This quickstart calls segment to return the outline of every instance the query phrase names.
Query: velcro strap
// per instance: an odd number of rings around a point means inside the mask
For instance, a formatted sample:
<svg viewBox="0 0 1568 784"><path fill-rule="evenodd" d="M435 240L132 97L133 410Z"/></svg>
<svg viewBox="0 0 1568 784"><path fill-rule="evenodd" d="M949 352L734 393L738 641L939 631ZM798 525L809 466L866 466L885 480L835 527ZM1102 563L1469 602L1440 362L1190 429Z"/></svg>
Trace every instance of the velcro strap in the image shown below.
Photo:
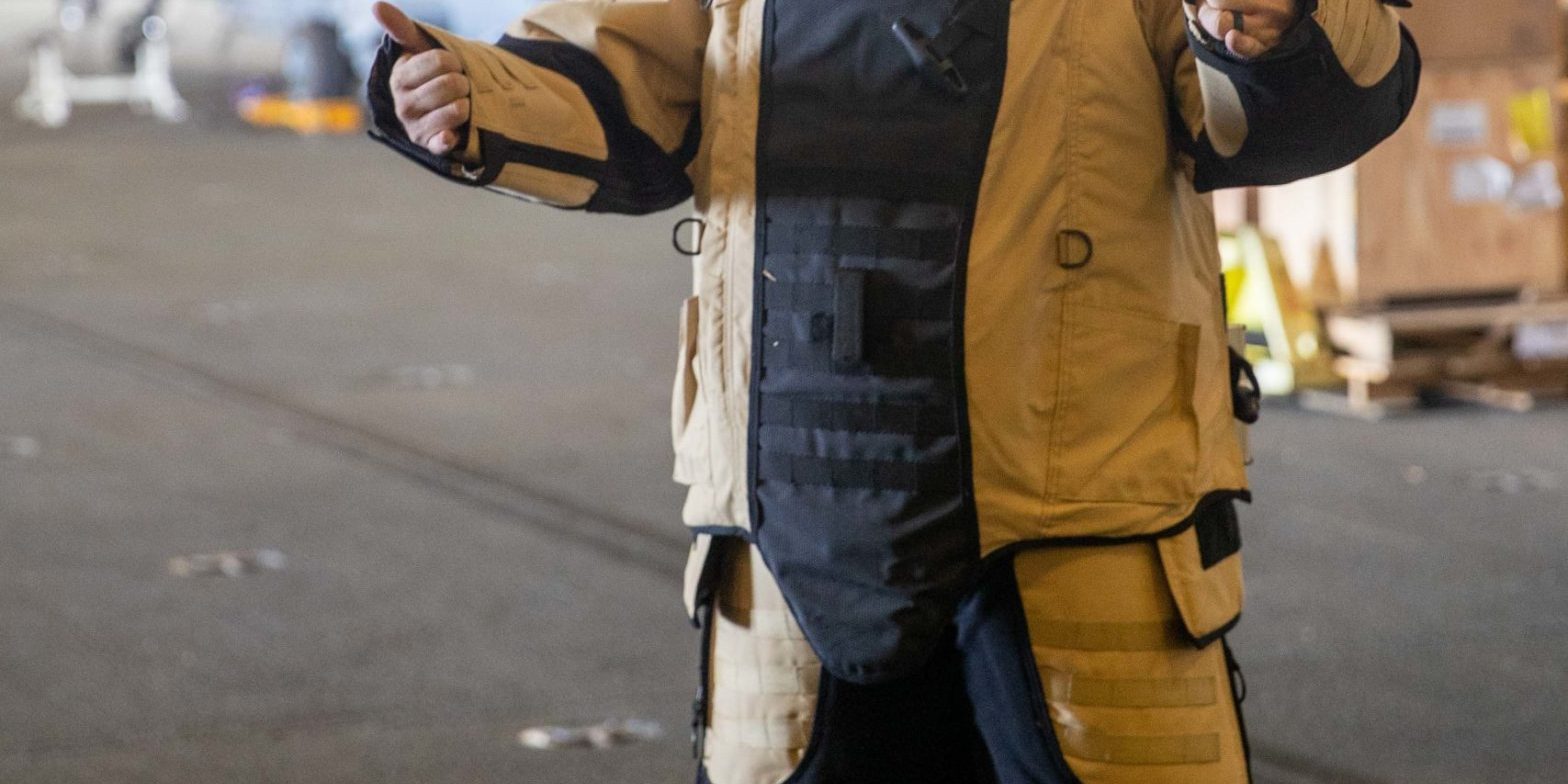
<svg viewBox="0 0 1568 784"><path fill-rule="evenodd" d="M870 317L880 320L945 320L953 317L952 291L924 291L888 290L874 287L867 291L866 306ZM768 282L764 290L764 307L771 311L784 311L802 313L833 313L835 308L835 285L824 283Z"/></svg>
<svg viewBox="0 0 1568 784"><path fill-rule="evenodd" d="M1062 650L1095 651L1155 651L1183 647L1186 633L1178 619L1164 621L1142 622L1086 622L1051 620L1030 620L1030 638L1036 646Z"/></svg>
<svg viewBox="0 0 1568 784"><path fill-rule="evenodd" d="M713 668L713 681L724 688L715 694L716 701L722 701L725 694L743 697L768 696L784 697L814 695L818 689L822 667L819 661L797 665L765 660L759 651L752 649L750 658L716 659Z"/></svg>
<svg viewBox="0 0 1568 784"><path fill-rule="evenodd" d="M725 688L726 684L719 681L710 715L710 747L737 746L753 750L778 752L803 751L809 741L812 728L809 714L802 717L802 702L809 706L811 701L786 694L764 695L747 695Z"/></svg>
<svg viewBox="0 0 1568 784"><path fill-rule="evenodd" d="M764 356L764 375L776 369L790 369L809 372L856 376L874 375L885 379L929 379L945 390L951 377L950 355L940 350L942 346L934 340L912 342L908 348L877 345L880 350L854 366L836 363L833 346L765 335ZM765 316L765 323L773 320L773 316Z"/></svg>
<svg viewBox="0 0 1568 784"><path fill-rule="evenodd" d="M1218 683L1214 677L1138 679L1115 679L1093 678L1046 667L1041 669L1047 700L1054 703L1091 707L1128 708L1164 708L1201 707L1217 704Z"/></svg>
<svg viewBox="0 0 1568 784"><path fill-rule="evenodd" d="M865 302L866 272L857 270L841 269L835 274L832 358L835 370L844 371L853 370L860 366L864 356Z"/></svg>
<svg viewBox="0 0 1568 784"><path fill-rule="evenodd" d="M957 252L957 234L952 228L930 229L912 229L826 225L780 224L769 226L766 233L766 253L771 254L849 256L934 261L951 261Z"/></svg>
<svg viewBox="0 0 1568 784"><path fill-rule="evenodd" d="M957 431L951 408L905 404L852 403L820 400L783 398L768 396L761 403L760 424L775 426L847 432L910 435L920 437L952 435Z"/></svg>
<svg viewBox="0 0 1568 784"><path fill-rule="evenodd" d="M826 313L832 311L834 302L834 285L825 283L799 283L778 281L766 283L763 294L764 307L771 311L783 311L803 313Z"/></svg>
<svg viewBox="0 0 1568 784"><path fill-rule="evenodd" d="M1064 755L1081 759L1122 765L1167 765L1215 763L1221 760L1221 742L1218 733L1165 736L1118 736L1100 732L1081 726L1058 726L1058 735Z"/></svg>
<svg viewBox="0 0 1568 784"><path fill-rule="evenodd" d="M759 455L758 479L802 486L816 486L849 489L868 489L898 492L910 492L942 484L957 485L960 474L956 466L945 464L919 464L904 462L857 460L836 460L768 452Z"/></svg>

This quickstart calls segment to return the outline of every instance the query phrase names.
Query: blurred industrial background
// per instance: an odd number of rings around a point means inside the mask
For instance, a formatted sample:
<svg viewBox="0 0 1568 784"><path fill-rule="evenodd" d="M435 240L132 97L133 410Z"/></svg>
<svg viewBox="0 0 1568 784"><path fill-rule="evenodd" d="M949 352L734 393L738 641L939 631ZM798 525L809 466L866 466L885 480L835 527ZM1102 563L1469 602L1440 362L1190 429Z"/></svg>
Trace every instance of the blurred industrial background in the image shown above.
<svg viewBox="0 0 1568 784"><path fill-rule="evenodd" d="M673 783L691 779L688 727L697 639L684 623L677 590L686 542L669 473L668 401L676 319L690 270L669 244L676 213L635 220L550 211L436 182L361 136L356 74L377 39L364 1L0 0L0 782L406 782ZM1286 189L1220 196L1233 306L1271 399L1252 434L1256 504L1245 512L1250 607L1235 641L1250 685L1246 710L1260 783L1568 782L1568 357L1560 154L1559 26L1552 0L1468 3L1428 0L1411 17L1428 55L1427 91L1409 128L1357 168ZM471 35L493 37L527 2L408 2L409 9Z"/></svg>

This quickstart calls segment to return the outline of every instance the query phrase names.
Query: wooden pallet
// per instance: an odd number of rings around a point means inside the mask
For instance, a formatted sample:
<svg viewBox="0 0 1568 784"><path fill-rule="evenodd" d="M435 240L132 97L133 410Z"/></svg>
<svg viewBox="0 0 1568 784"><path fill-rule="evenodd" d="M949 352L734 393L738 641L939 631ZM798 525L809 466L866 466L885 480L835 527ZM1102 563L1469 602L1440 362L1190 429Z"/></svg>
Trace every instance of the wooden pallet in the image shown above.
<svg viewBox="0 0 1568 784"><path fill-rule="evenodd" d="M1460 401L1511 411L1530 411L1544 398L1568 398L1568 352L1559 357L1521 359L1513 349L1520 330L1538 324L1568 324L1568 299L1530 301L1525 299L1476 298L1330 313L1325 324L1330 341L1340 355L1334 362L1335 371L1347 384L1342 398L1318 396L1304 402L1306 406L1374 419L1436 399Z"/></svg>

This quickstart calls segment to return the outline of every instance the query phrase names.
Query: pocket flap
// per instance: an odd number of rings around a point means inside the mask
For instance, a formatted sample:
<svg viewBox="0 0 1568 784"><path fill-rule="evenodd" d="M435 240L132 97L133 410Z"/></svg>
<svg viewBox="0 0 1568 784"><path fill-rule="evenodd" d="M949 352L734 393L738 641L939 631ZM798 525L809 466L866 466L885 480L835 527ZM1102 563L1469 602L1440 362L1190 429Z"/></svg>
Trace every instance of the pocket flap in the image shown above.
<svg viewBox="0 0 1568 784"><path fill-rule="evenodd" d="M1235 493L1220 493L1205 498L1194 513L1193 524L1180 534L1162 539L1157 544L1167 580L1187 633L1198 647L1205 647L1229 631L1239 620L1244 604L1244 592L1239 521L1234 502L1246 498Z"/></svg>

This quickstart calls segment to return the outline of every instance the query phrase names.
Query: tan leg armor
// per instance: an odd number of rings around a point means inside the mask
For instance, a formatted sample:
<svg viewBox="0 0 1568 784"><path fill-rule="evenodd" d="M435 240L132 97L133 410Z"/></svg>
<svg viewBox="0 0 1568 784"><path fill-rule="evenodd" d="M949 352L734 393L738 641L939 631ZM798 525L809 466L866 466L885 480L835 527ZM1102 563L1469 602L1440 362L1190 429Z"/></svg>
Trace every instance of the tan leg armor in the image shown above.
<svg viewBox="0 0 1568 784"><path fill-rule="evenodd" d="M1139 544L1106 547L1034 550L1017 555L1014 567L1050 717L1066 760L1084 784L1244 784L1249 781L1243 741L1224 649L1217 643L1197 651L1185 635L1154 544Z"/></svg>
<svg viewBox="0 0 1568 784"><path fill-rule="evenodd" d="M1013 730L991 734L987 742L1009 745L991 749L1001 784L1031 781L1062 782L1062 758L1081 784L1246 784L1248 776L1242 732L1223 645L1196 649L1182 623L1155 544L1032 550L1017 555L1012 566L1018 589L1016 602L1003 577L1003 601L990 611L1018 619L1011 632L971 638L981 649L946 657L947 669L889 686L931 695L908 704L941 704L946 675L973 661L975 715L961 705L948 714L925 714L921 728L910 725L911 713L858 713L836 686L829 688L827 740L812 737L822 683L821 667L756 549L738 541L718 544L712 616L704 762L710 784L783 784L805 765L803 784L910 784L908 770L890 783L887 754L913 754L940 739L962 738L976 722L1006 722ZM967 784L992 778L939 771L914 784ZM1062 757L1035 730L1030 704L1049 717ZM995 654L1024 656L1024 624L1034 660L996 667ZM866 759L861 768L825 763L822 749L807 753L813 742L829 745L828 759ZM1032 756L1014 753L1032 737L1040 741ZM1038 688L1030 679L1030 667L1039 672ZM899 742L914 744L899 752Z"/></svg>
<svg viewBox="0 0 1568 784"><path fill-rule="evenodd" d="M811 733L821 667L756 549L737 542L725 548L715 603L711 644L711 702L708 713L704 760L711 784L779 784L793 774L803 759Z"/></svg>

